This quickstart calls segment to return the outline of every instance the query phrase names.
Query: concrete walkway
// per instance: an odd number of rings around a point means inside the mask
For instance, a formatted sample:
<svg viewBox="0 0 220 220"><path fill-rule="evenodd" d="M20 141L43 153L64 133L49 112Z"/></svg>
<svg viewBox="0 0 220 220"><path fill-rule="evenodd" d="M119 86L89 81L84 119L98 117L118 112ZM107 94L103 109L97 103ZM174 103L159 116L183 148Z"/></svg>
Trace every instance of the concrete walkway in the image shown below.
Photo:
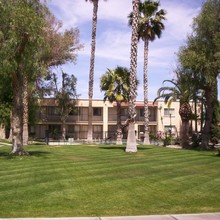
<svg viewBox="0 0 220 220"><path fill-rule="evenodd" d="M0 220L220 220L220 213L208 213L206 214L191 214L163 215L159 215L139 216L130 216L112 217L76 217L56 218L0 218Z"/></svg>

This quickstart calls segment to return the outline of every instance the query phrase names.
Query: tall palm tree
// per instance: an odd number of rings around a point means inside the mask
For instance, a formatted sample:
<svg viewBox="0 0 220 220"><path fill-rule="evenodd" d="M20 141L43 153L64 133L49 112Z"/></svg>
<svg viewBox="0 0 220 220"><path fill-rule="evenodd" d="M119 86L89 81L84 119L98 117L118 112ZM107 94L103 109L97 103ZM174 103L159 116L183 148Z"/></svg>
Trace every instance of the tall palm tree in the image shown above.
<svg viewBox="0 0 220 220"><path fill-rule="evenodd" d="M101 78L100 85L101 91L104 91L104 101L109 100L112 104L112 102L116 102L117 104L117 137L116 144L122 144L122 133L121 112L121 103L124 102L128 102L129 98L129 94L130 80L129 82L130 73L128 69L127 68L119 67L119 65L116 69L112 70L108 69L104 75L103 74Z"/></svg>
<svg viewBox="0 0 220 220"><path fill-rule="evenodd" d="M166 12L162 9L158 11L158 7L160 6L160 2L155 2L151 0L149 0L144 2L140 2L139 7L138 29L138 40L142 39L144 42L144 59L143 78L144 100L144 119L145 119L144 123L145 127L144 142L146 145L150 144L149 139L149 120L148 99L148 59L149 41L153 41L157 38L156 37L160 38L162 33L163 28L164 30L164 25L161 20L165 20L165 18ZM133 14L132 12L129 16L129 25L132 25L133 19Z"/></svg>
<svg viewBox="0 0 220 220"><path fill-rule="evenodd" d="M137 54L138 34L138 22L139 6L140 0L132 0L133 12L132 32L131 41L130 63L130 90L129 95L130 93L129 106L129 113L130 121L128 133L127 143L126 148L126 152L136 152L137 150L136 138L135 133L135 123L136 111L135 107L137 84L136 86L137 79L136 75L137 67Z"/></svg>
<svg viewBox="0 0 220 220"><path fill-rule="evenodd" d="M88 92L89 97L89 101L88 118L88 130L87 139L87 143L92 143L93 141L93 137L92 118L92 104L93 92L94 74L95 53L96 43L96 34L97 20L98 6L99 0L85 0L86 2L89 1L92 3L93 3L93 10L92 35L91 51L90 64L89 83L89 94Z"/></svg>
<svg viewBox="0 0 220 220"><path fill-rule="evenodd" d="M179 100L180 104L179 110L179 114L181 118L182 124L181 133L180 138L181 136L181 144L183 148L188 148L189 146L189 123L192 113L191 107L189 103L190 99L192 98L192 94L187 84L187 79L186 79L183 74L182 77L176 80L165 80L164 83L167 82L173 84L173 86L164 86L158 89L157 96L157 97L154 101L154 102L160 98L164 98L164 102L168 104L168 108L170 108L172 102L178 100Z"/></svg>

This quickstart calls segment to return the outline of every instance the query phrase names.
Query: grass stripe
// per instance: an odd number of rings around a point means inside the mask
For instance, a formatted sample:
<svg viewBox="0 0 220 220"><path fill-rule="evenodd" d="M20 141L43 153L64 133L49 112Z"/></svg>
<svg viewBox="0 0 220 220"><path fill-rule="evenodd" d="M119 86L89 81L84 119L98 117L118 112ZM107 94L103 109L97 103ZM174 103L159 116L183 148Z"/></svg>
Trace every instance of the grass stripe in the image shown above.
<svg viewBox="0 0 220 220"><path fill-rule="evenodd" d="M220 158L215 155L215 152L182 150L153 146L140 146L138 153L130 154L124 152L124 146L116 146L104 145L90 146L84 145L78 146L73 146L54 147L42 146L31 146L26 149L33 155L29 157L14 157L7 155L10 151L8 147L0 147L0 160L1 164L0 171L0 217L27 217L92 216L137 215L179 213L214 212L220 212L220 173L219 169L220 165Z"/></svg>

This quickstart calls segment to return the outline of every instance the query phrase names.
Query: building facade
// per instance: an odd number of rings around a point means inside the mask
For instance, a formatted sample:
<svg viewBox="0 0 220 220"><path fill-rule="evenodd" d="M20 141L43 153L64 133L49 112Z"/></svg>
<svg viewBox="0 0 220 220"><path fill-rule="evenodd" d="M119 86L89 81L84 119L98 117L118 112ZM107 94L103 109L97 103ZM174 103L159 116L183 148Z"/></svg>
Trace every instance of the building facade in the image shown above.
<svg viewBox="0 0 220 220"><path fill-rule="evenodd" d="M44 139L48 134L50 138L58 139L61 138L62 125L59 114L58 108L56 104L56 100L50 98L48 99L40 99L39 103L38 120L35 126L31 126L30 131L30 136L39 139ZM163 132L171 132L175 135L179 135L181 124L181 120L178 112L179 108L179 102L173 102L170 108L162 101L158 101L153 104L153 102L149 102L149 128L150 134L155 134L160 131ZM116 103L105 102L102 100L93 100L93 117L92 121L93 125L93 139L108 139L114 136L117 128L117 108ZM70 113L66 121L66 134L67 138L82 139L87 139L88 119L88 99L79 99L74 109ZM144 105L143 101L136 101L136 110L137 112L135 128L137 137L139 140L143 139L144 133ZM128 105L125 103L122 104L121 118L122 124L123 126L128 118ZM126 127L123 132L123 138L127 137Z"/></svg>

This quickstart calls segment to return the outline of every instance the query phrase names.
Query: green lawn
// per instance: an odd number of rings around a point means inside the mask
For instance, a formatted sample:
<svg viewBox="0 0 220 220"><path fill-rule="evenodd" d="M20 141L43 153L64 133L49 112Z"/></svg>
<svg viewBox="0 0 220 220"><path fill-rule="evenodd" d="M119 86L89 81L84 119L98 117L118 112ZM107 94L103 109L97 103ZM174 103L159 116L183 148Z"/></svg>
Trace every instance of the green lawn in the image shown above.
<svg viewBox="0 0 220 220"><path fill-rule="evenodd" d="M33 155L29 157L12 157L8 155L11 149L7 146L0 148L0 217L37 217L100 216L131 215L166 214L212 212L220 212L220 157L216 156L216 152L184 150L150 146L146 147L142 146L138 148L138 153L124 153L124 147L120 146L103 145L91 146L82 145L80 146L50 147L46 146L30 146L25 149Z"/></svg>

